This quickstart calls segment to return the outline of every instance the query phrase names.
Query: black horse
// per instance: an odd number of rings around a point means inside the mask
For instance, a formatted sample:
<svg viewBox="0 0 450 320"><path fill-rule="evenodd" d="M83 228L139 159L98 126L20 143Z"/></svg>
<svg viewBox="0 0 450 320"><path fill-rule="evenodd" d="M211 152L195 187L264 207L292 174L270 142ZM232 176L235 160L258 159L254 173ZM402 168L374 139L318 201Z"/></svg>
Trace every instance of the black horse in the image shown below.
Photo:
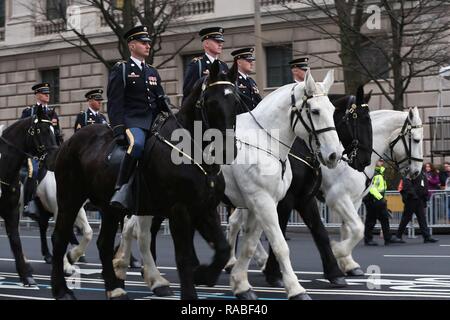
<svg viewBox="0 0 450 320"><path fill-rule="evenodd" d="M172 140L172 133L181 126L193 137L194 131L194 122L203 124L203 131L214 128L220 130L222 138L235 128L238 100L232 80L234 75L221 73L219 69L219 64L216 62L211 65L209 75L197 83L192 92L176 115L165 120L147 141L143 157L139 164L135 179L140 179L139 206L138 214L163 214L170 219L170 227L174 243L177 267L181 284L181 299L197 299L195 284L214 285L229 257L229 247L221 227L216 208L223 196L225 185L219 164L182 163L178 165L174 163L173 156L180 156L179 152L169 145L179 143ZM114 144L112 131L104 126L94 124L81 129L62 145L57 158L55 174L57 183L58 217L52 238L53 248L53 267L51 279L53 297L60 299L75 299L73 293L66 285L63 270L63 259L71 231L78 209L87 198L102 212L102 225L97 244L103 269L102 273L108 298L117 299L126 299L123 280L118 279L114 273L112 261L115 235L118 223L124 215L108 205L112 195L118 167L105 162ZM190 235L196 229L214 249L215 253L211 265L194 267L192 260L193 245ZM232 133L233 150L222 149L223 153L234 152L230 160L234 159L236 148ZM221 150L216 150L216 157Z"/></svg>
<svg viewBox="0 0 450 320"><path fill-rule="evenodd" d="M16 269L23 284L27 286L37 285L33 278L31 265L25 260L19 235L19 209L20 187L19 183L20 169L27 158L36 158L40 160L41 165L49 153L53 153L56 148L56 139L50 119L45 113L42 107L38 107L36 114L34 116L19 120L4 130L0 140L0 181L1 185L0 208L0 216L4 219L6 231L10 242L11 249L14 255L16 265Z"/></svg>
<svg viewBox="0 0 450 320"><path fill-rule="evenodd" d="M321 182L321 174L320 165L305 142L298 138L293 144L290 154L290 160L293 177L291 185L284 199L279 202L277 209L279 216L279 222L284 235L285 234L289 218L293 208L297 210L310 231L321 255L325 277L335 287L341 287L346 285L343 273L339 268L331 249L328 234L322 222L315 198L319 190ZM362 171L369 164L372 151L372 131L369 110L366 104L370 99L371 93L364 96L363 87L359 87L357 96L340 94L329 94L330 100L336 108L334 118L337 132L344 147L348 163L358 171ZM267 282L273 286L283 286L279 266L271 249L264 271ZM156 262L156 236L165 217L155 217L152 222L151 231L152 238L151 245L151 251ZM231 271L227 267L227 272Z"/></svg>
<svg viewBox="0 0 450 320"><path fill-rule="evenodd" d="M333 287L341 287L346 285L344 275L339 267L331 249L329 237L321 219L317 203L315 197L319 190L322 178L320 167L304 141L297 139L290 152L290 161L293 174L292 183L284 199L279 202L277 209L279 217L279 221L283 234L285 234L289 218L293 208L297 211L312 234L315 243L320 253L324 271L324 277L329 280ZM355 169L362 172L370 162L372 151L372 129L369 111L367 104L370 99L371 94L364 96L364 89L360 86L356 96L330 95L330 100L335 106L334 120L339 137L344 147L349 165ZM273 286L283 286L281 272L271 247L264 271L267 282ZM347 276L360 275L360 270L355 270Z"/></svg>

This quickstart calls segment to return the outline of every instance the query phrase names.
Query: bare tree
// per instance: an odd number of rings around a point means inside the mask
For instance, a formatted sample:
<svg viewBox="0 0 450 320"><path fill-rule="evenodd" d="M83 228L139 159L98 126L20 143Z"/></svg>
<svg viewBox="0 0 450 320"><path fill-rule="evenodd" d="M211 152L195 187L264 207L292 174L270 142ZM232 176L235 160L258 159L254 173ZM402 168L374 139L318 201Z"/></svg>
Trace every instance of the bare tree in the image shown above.
<svg viewBox="0 0 450 320"><path fill-rule="evenodd" d="M450 58L448 47L450 24L449 16L450 10L450 4L448 0L381 0L377 1L361 0L299 0L295 2L304 4L306 8L313 10L295 9L287 4L283 6L291 12L291 16L276 14L281 18L295 24L315 31L338 42L340 46L340 57L342 64L336 64L343 68L346 92L355 92L358 85L366 83L371 80L375 82L383 94L396 110L403 110L404 104L404 95L414 77L426 74L449 62ZM374 56L378 56L386 64L382 67L373 61ZM313 11L321 13L321 18L311 16ZM389 73L392 77L392 81L385 81L380 78L386 78ZM337 30L326 27L326 24L337 26Z"/></svg>
<svg viewBox="0 0 450 320"><path fill-rule="evenodd" d="M149 27L148 32L152 39L152 48L150 55L147 59L148 63L153 64L154 57L161 50L162 38L163 33L168 29L170 23L180 18L183 6L187 0L87 0L73 0L72 5L89 5L99 10L101 18L117 38L117 47L122 59L126 60L129 56L128 46L126 40L122 38L126 32L135 25L145 25ZM89 34L84 31L83 26L79 28L72 25L68 22L66 14L66 6L67 0L62 1L58 0L46 0L53 5L53 9L59 13L51 17L47 16L47 11L42 2L38 2L38 6L34 7L38 14L45 16L49 22L57 26L62 20L67 27L67 29L59 33L61 39L101 62L108 68L112 67L111 62L103 57L101 50L92 42ZM194 34L179 47L177 51L156 66L158 68L174 58L182 49L195 39Z"/></svg>

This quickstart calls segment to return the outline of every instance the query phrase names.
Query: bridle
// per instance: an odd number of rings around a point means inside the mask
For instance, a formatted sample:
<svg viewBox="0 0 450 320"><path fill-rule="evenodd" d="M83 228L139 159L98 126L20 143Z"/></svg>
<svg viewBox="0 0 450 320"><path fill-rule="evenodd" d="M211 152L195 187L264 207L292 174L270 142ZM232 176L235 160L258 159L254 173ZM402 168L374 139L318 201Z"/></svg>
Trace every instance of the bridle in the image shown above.
<svg viewBox="0 0 450 320"><path fill-rule="evenodd" d="M358 153L359 149L365 150L371 152L372 150L361 144L358 134L358 108L368 108L368 104L361 104L359 107L355 102L355 96L350 96L347 104L352 106L347 109L344 115L341 119L342 120L338 125L343 122L348 132L351 137L352 141L343 151L342 155L347 155L347 159L342 157L343 160L349 163L353 163Z"/></svg>
<svg viewBox="0 0 450 320"><path fill-rule="evenodd" d="M297 107L294 91L295 87L296 89L297 84L292 87L291 92L291 126L294 131L299 120L307 131L309 135L309 144L310 150L314 152L316 156L319 151L321 145L319 140L318 135L329 131L336 131L336 127L328 127L317 130L314 125L311 115L311 109L308 100L317 97L323 96L327 96L327 94L321 93L323 94L306 95L306 92L302 99L303 102L299 110ZM309 126L302 115L303 110L305 110ZM312 148L312 142L313 138L315 143L316 148Z"/></svg>
<svg viewBox="0 0 450 320"><path fill-rule="evenodd" d="M31 126L27 130L27 138L29 138L33 141L34 145L34 152L28 152L21 149L12 143L2 136L0 136L0 140L17 152L27 157L27 158L31 158L40 161L44 161L49 151L53 148L49 148L43 143L43 139L41 137L41 130L37 127L38 123L48 123L51 129L52 123L50 120L40 119L35 116L32 117L32 122ZM58 148L55 144L54 148Z"/></svg>

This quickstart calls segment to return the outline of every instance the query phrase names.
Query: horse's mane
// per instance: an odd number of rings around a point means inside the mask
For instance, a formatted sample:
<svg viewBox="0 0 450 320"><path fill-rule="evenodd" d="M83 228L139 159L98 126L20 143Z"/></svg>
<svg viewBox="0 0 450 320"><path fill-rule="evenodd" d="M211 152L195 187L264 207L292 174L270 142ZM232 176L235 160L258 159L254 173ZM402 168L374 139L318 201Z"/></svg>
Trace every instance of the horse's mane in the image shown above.
<svg viewBox="0 0 450 320"><path fill-rule="evenodd" d="M31 120L32 122L32 117L26 117L28 118L19 119L15 122L3 130L4 126L3 124L1 135L2 134L7 134L18 127L24 126L26 123L26 125L30 125Z"/></svg>
<svg viewBox="0 0 450 320"><path fill-rule="evenodd" d="M181 108L182 109L194 105L197 101L198 97L200 96L202 85L205 79L205 76L196 81L194 85L192 90L188 96L183 102Z"/></svg>

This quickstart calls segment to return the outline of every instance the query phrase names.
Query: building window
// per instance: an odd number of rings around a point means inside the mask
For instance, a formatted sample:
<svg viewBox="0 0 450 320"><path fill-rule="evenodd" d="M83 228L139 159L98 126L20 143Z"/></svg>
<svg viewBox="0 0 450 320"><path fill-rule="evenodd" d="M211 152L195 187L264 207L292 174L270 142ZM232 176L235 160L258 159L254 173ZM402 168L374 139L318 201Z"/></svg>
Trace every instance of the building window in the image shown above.
<svg viewBox="0 0 450 320"><path fill-rule="evenodd" d="M42 70L41 72L41 76L42 82L46 82L50 84L50 100L49 104L53 105L59 103L59 87L60 89L59 82L59 69L52 69L50 70Z"/></svg>
<svg viewBox="0 0 450 320"><path fill-rule="evenodd" d="M5 0L0 0L0 28L1 28L5 27Z"/></svg>
<svg viewBox="0 0 450 320"><path fill-rule="evenodd" d="M267 77L267 87L278 87L292 82L292 75L290 70L289 63L292 59L292 45L282 45L276 46L266 47L266 55Z"/></svg>
<svg viewBox="0 0 450 320"><path fill-rule="evenodd" d="M46 0L46 16L48 20L62 19L66 16L67 2L66 0Z"/></svg>
<svg viewBox="0 0 450 320"><path fill-rule="evenodd" d="M192 60L196 57L200 57L204 54L202 52L198 52L200 53L197 53L185 55L182 56L183 64L183 78L186 72L187 67Z"/></svg>

